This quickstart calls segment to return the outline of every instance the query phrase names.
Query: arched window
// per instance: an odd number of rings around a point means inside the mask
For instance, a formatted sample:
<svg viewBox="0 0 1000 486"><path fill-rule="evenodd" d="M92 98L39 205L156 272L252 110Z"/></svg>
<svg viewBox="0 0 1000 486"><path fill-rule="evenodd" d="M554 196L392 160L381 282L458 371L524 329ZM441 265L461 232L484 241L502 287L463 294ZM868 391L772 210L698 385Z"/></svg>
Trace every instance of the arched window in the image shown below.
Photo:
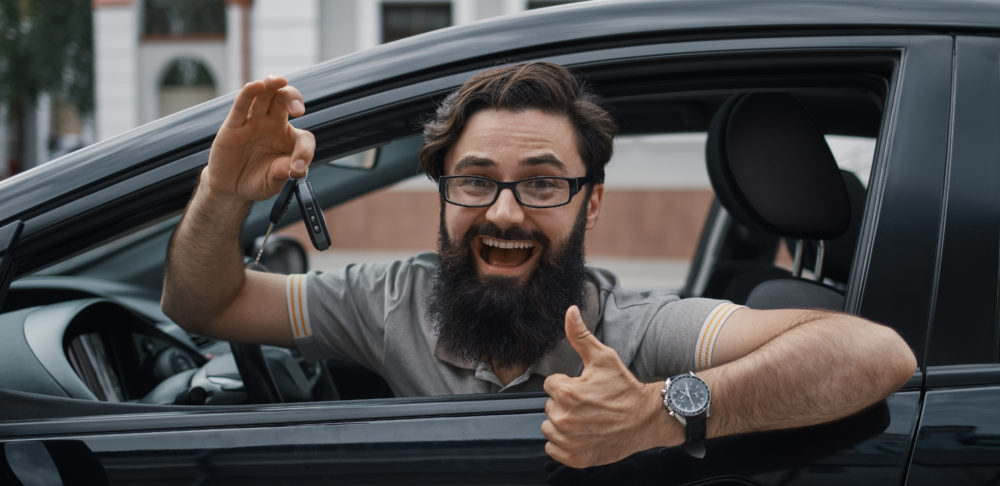
<svg viewBox="0 0 1000 486"><path fill-rule="evenodd" d="M216 84L211 74L201 61L191 58L182 58L172 61L164 72L159 85L159 116L164 116L217 97Z"/></svg>

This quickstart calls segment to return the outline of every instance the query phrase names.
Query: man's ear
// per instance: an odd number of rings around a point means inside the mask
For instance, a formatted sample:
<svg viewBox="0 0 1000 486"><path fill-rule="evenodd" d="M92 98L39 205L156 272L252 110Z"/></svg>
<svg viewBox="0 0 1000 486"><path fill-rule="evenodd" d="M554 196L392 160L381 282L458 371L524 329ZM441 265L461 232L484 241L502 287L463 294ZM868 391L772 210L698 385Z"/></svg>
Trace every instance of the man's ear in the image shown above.
<svg viewBox="0 0 1000 486"><path fill-rule="evenodd" d="M597 219L600 212L603 194L603 183L593 183L593 189L587 202L587 218L586 229L589 230L596 226Z"/></svg>

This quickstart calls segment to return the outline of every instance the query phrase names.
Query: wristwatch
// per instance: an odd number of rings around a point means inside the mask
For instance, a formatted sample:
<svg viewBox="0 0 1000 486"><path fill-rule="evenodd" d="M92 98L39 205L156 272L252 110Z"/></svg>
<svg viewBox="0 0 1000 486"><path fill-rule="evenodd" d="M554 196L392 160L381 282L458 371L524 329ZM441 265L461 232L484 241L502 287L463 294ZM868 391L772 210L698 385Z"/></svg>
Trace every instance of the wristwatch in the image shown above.
<svg viewBox="0 0 1000 486"><path fill-rule="evenodd" d="M704 441L706 434L706 420L709 416L710 412L711 393L707 384L692 372L683 374L668 378L662 391L663 403L670 416L674 417L685 429L686 438L683 449L689 454L697 458L703 458L705 454Z"/></svg>

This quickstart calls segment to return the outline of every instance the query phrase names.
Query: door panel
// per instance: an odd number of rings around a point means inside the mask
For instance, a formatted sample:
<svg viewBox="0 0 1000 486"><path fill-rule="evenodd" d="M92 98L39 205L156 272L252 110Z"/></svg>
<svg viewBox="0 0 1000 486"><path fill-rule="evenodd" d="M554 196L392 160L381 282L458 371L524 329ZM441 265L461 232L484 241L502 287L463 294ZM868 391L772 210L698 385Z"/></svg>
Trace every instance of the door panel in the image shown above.
<svg viewBox="0 0 1000 486"><path fill-rule="evenodd" d="M949 180L947 192L946 222L941 259L941 267L934 322L930 337L927 365L932 366L1000 362L1000 331L997 326L998 271L1000 267L1000 135L1000 38L966 36L956 38L955 93L951 153L948 169Z"/></svg>
<svg viewBox="0 0 1000 486"><path fill-rule="evenodd" d="M967 486L994 485L1000 483L1000 401L1000 384L988 387L943 389L929 391L926 396L912 460L909 470L907 484L915 486L947 484L951 486Z"/></svg>

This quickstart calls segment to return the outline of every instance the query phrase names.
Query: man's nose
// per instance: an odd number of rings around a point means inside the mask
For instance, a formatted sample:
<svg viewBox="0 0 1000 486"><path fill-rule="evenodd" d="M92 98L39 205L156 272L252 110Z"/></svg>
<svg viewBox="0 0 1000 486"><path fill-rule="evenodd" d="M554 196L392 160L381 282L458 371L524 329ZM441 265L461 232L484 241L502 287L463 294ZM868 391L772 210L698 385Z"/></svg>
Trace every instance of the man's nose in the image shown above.
<svg viewBox="0 0 1000 486"><path fill-rule="evenodd" d="M501 190L496 201L489 208L486 215L487 220L491 222L500 228L506 228L521 225L524 219L524 214L523 207L520 205L511 189L507 188Z"/></svg>

